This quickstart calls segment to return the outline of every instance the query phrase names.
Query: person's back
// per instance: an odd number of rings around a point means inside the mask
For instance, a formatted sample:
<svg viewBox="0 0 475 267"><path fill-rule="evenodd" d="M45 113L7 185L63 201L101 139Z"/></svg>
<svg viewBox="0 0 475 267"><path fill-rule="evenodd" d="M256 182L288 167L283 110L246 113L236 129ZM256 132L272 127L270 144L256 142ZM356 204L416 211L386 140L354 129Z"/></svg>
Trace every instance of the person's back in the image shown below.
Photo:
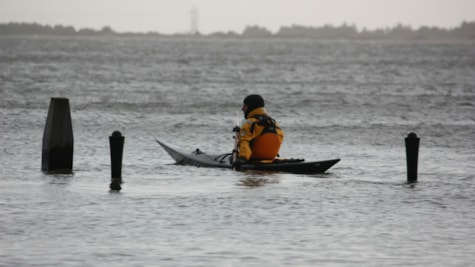
<svg viewBox="0 0 475 267"><path fill-rule="evenodd" d="M233 164L238 166L243 163L250 160L274 160L277 156L284 137L284 133L275 120L269 116L264 108L264 101L262 97L258 95L249 95L244 100L242 110L246 119L242 123L239 134L239 148L238 155L239 159Z"/></svg>

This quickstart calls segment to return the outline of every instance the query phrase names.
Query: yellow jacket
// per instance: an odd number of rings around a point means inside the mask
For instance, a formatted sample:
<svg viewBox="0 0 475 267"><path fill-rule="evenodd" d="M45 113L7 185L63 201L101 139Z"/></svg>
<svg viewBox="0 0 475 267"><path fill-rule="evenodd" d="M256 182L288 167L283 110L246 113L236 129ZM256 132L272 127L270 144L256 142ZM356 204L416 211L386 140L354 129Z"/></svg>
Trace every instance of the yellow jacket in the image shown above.
<svg viewBox="0 0 475 267"><path fill-rule="evenodd" d="M279 127L277 122L276 122L268 116L264 108L256 108L250 112L245 120L243 120L240 130L239 137L239 158L243 158L247 160L273 160L278 154L280 146L283 141L284 135L283 131Z"/></svg>

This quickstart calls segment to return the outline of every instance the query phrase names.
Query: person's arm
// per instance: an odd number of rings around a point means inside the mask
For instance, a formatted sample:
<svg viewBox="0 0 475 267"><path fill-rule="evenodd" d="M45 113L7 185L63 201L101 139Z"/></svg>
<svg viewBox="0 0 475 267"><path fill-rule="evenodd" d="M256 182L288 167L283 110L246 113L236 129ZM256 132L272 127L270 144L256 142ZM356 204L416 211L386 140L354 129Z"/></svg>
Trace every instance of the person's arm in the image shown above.
<svg viewBox="0 0 475 267"><path fill-rule="evenodd" d="M249 160L252 154L252 151L250 147L250 142L254 137L254 133L251 133L251 127L253 122L250 120L245 120L242 125L241 128L239 136L239 153L238 158L243 158L241 159Z"/></svg>

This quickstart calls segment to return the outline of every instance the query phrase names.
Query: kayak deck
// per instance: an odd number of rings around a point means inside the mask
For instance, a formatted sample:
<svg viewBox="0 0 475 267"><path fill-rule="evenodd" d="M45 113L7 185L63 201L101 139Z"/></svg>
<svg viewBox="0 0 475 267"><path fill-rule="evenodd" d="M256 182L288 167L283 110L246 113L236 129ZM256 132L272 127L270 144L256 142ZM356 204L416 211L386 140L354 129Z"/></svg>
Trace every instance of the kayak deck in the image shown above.
<svg viewBox="0 0 475 267"><path fill-rule="evenodd" d="M306 162L302 159L278 159L270 163L256 162L249 162L242 165L240 169L241 170L272 171L273 172L283 172L301 174L308 174L323 173L341 160L339 159L335 159L320 161ZM207 167L232 169L231 159L230 161L231 154L227 154L215 155L207 154L197 149L191 153L187 153L176 150L158 140L155 141L175 160L177 165L186 165L200 167Z"/></svg>

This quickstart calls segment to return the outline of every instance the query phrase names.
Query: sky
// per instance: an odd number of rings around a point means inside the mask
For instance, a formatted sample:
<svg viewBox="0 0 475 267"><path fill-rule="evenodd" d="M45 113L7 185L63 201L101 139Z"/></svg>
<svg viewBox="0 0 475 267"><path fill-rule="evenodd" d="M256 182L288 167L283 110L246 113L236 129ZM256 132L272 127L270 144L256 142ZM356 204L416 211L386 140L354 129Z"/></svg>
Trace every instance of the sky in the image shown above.
<svg viewBox="0 0 475 267"><path fill-rule="evenodd" d="M100 29L106 25L118 32L157 32L166 34L175 33L189 33L194 25L202 34L233 31L241 34L246 26L255 25L264 27L273 32L277 32L282 26L296 25L317 27L325 25L339 26L344 23L353 24L360 29L372 29L392 27L399 23L416 28L423 26L434 26L444 28L453 28L458 26L464 21L475 21L475 0L0 0L0 23L17 22L39 23L45 25L55 25L72 26L78 29L85 28ZM196 11L193 17L192 10Z"/></svg>

